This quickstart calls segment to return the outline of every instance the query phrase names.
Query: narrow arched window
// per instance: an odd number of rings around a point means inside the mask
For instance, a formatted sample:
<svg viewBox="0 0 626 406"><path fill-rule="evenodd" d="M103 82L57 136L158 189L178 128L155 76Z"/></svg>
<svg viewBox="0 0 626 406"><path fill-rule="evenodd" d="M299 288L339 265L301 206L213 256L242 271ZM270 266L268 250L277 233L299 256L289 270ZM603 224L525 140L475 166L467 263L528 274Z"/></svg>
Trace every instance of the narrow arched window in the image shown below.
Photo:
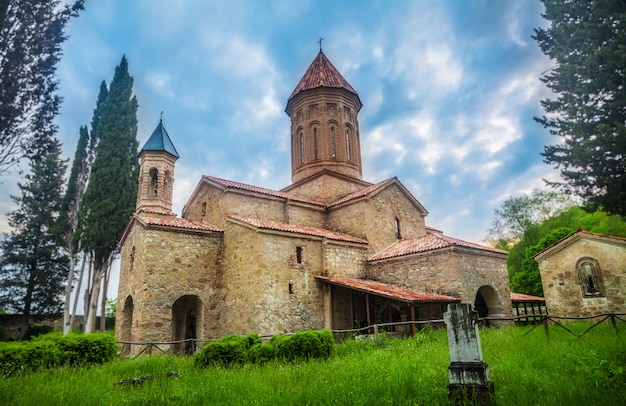
<svg viewBox="0 0 626 406"><path fill-rule="evenodd" d="M396 217L395 220L395 232L397 240L402 238L401 233L400 223L400 219Z"/></svg>
<svg viewBox="0 0 626 406"><path fill-rule="evenodd" d="M580 258L577 263L577 269L582 292L584 297L603 296L603 289L599 265L597 261L591 258Z"/></svg>
<svg viewBox="0 0 626 406"><path fill-rule="evenodd" d="M315 126L313 129L313 137L314 151L314 155L315 159L319 159L318 152L318 142L317 133L317 129Z"/></svg>
<svg viewBox="0 0 626 406"><path fill-rule="evenodd" d="M168 171L166 171L164 177L163 194L165 198L170 198L171 193L170 193L171 173Z"/></svg>
<svg viewBox="0 0 626 406"><path fill-rule="evenodd" d="M350 132L350 128L346 128L345 137L346 144L346 148L347 160L350 161L352 160L351 153L351 147Z"/></svg>
<svg viewBox="0 0 626 406"><path fill-rule="evenodd" d="M333 126L331 126L331 154L332 158L336 158L336 154L335 135L335 127Z"/></svg>
<svg viewBox="0 0 626 406"><path fill-rule="evenodd" d="M149 195L152 196L157 196L158 194L158 171L155 167L150 170L150 179L151 179L149 191Z"/></svg>
<svg viewBox="0 0 626 406"><path fill-rule="evenodd" d="M299 138L300 156L300 164L304 164L305 160L305 156L304 139L302 132L300 132L299 134Z"/></svg>

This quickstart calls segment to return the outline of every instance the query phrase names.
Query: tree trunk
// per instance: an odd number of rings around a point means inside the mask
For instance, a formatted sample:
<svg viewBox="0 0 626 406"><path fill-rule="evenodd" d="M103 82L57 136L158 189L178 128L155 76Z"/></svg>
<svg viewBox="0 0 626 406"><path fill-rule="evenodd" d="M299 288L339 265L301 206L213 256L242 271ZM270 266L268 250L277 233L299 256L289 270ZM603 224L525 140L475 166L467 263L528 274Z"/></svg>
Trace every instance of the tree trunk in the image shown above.
<svg viewBox="0 0 626 406"><path fill-rule="evenodd" d="M31 267L28 278L28 283L26 293L24 297L24 305L23 316L20 325L19 336L19 340L24 340L28 331L29 327L31 312L32 297L34 289L35 283L35 275L37 264L32 264L31 262L30 267Z"/></svg>
<svg viewBox="0 0 626 406"><path fill-rule="evenodd" d="M99 296L100 296L100 288L102 284L103 277L109 262L108 258L99 258L95 255L94 262L94 267L92 288L90 293L89 304L89 313L85 325L85 333L92 333L95 329Z"/></svg>
<svg viewBox="0 0 626 406"><path fill-rule="evenodd" d="M71 296L74 277L75 256L71 252L71 245L70 248L70 262L69 269L65 291L64 313L63 324L63 331L64 335L71 333L72 329L72 323L70 311L71 301Z"/></svg>
<svg viewBox="0 0 626 406"><path fill-rule="evenodd" d="M108 287L111 267L112 261L113 256L111 256L107 264L107 268L104 274L103 280L102 293L101 308L100 331L106 331L106 307Z"/></svg>
<svg viewBox="0 0 626 406"><path fill-rule="evenodd" d="M87 253L84 253L82 259L81 269L80 271L76 289L76 294L74 298L73 307L71 312L70 321L70 326L73 326L74 324L79 298L79 293L81 289L85 267L87 259Z"/></svg>

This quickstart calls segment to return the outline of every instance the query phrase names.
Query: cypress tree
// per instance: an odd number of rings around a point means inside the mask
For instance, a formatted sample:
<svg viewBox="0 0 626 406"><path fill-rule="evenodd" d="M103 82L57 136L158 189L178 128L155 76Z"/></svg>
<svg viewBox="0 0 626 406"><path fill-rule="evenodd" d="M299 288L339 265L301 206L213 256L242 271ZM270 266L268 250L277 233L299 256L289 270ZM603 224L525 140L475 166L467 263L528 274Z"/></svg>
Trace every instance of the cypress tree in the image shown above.
<svg viewBox="0 0 626 406"><path fill-rule="evenodd" d="M95 126L91 131L99 137L89 182L80 209L77 236L81 252L92 252L93 258L94 276L86 324L86 331L92 331L95 325L95 319L102 280L108 280L107 275L112 260L117 251L117 245L130 216L135 210L137 191L138 165L137 155L138 143L136 136L137 132L137 114L138 103L136 97L132 95L133 80L128 71L128 63L125 55L117 67L101 112L95 120Z"/></svg>
<svg viewBox="0 0 626 406"><path fill-rule="evenodd" d="M21 339L27 334L29 318L33 315L60 314L63 298L62 294L64 277L68 264L68 258L59 245L56 231L58 215L60 210L65 168L65 162L60 159L61 150L59 141L54 138L49 150L35 159L30 160L31 171L26 177L26 182L19 185L22 195L13 199L19 208L9 214L9 223L13 229L0 244L2 259L0 263L0 306L10 311L21 313L23 317L21 328Z"/></svg>

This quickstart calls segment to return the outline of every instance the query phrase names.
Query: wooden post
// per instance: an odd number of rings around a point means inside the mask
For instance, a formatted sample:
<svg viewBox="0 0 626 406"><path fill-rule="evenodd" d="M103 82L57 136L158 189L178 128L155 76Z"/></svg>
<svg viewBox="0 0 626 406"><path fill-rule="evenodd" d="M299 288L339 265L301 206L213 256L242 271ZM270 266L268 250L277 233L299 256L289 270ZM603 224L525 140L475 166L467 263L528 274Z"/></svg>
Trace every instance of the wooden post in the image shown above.
<svg viewBox="0 0 626 406"><path fill-rule="evenodd" d="M416 320L415 305L416 304L412 303L410 305L411 320L412 322L411 327L412 335L414 336L416 332L416 327L415 322Z"/></svg>
<svg viewBox="0 0 626 406"><path fill-rule="evenodd" d="M611 322L615 330L618 337L619 337L619 332L618 327L616 321L616 317L614 313L612 313L610 314Z"/></svg>
<svg viewBox="0 0 626 406"><path fill-rule="evenodd" d="M366 318L367 326L371 326L370 307L369 298L369 294L366 293L365 295L366 303ZM371 333L371 328L368 328L368 335L372 334Z"/></svg>

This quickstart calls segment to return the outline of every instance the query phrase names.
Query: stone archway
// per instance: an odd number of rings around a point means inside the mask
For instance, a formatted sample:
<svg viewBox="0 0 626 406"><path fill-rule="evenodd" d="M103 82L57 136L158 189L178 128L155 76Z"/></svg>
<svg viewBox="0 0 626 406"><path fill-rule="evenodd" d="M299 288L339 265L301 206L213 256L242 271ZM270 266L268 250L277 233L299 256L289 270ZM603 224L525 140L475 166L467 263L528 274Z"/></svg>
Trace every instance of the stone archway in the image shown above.
<svg viewBox="0 0 626 406"><path fill-rule="evenodd" d="M491 286L487 285L482 285L479 289L476 294L474 305L474 310L478 312L479 317L485 317L491 314L496 314L501 312L501 302L495 289Z"/></svg>
<svg viewBox="0 0 626 406"><path fill-rule="evenodd" d="M134 306L133 300L132 296L129 295L124 302L124 306L122 312L121 318L120 341L130 342L132 335L132 326ZM130 354L131 348L131 344L122 344L122 350L121 350L123 354Z"/></svg>
<svg viewBox="0 0 626 406"><path fill-rule="evenodd" d="M192 339L196 339L201 337L202 303L198 296L192 295L185 295L176 300L172 307L171 341L178 341ZM185 342L171 345L171 352L181 354L193 354L195 351L195 342Z"/></svg>

